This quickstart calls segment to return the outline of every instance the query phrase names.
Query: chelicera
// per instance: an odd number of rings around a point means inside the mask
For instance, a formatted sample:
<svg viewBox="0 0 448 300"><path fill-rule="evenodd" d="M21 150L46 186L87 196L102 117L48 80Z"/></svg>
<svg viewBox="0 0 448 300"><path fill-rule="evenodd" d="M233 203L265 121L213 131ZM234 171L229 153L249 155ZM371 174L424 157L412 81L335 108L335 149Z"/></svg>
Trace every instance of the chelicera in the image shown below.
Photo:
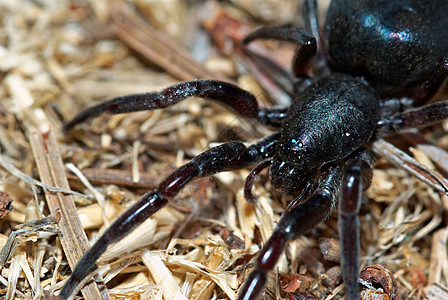
<svg viewBox="0 0 448 300"><path fill-rule="evenodd" d="M176 170L159 184L157 189L142 196L136 204L118 218L83 257L62 290L60 296L66 299L82 279L96 268L95 263L109 245L118 241L170 201L186 185L195 178L209 176L220 172L253 167L245 186L246 197L253 202L250 191L255 176L264 168L270 167L271 184L294 198L284 213L272 235L258 255L254 269L240 290L239 299L256 299L264 289L268 272L273 269L287 242L296 238L328 217L339 198L339 225L341 244L342 277L346 285L346 299L359 299L358 273L360 252L358 220L362 191L369 186L373 156L369 148L370 143L385 136L408 129L441 121L448 118L448 100L424 105L442 85L448 74L448 17L448 7L445 1L371 1L332 0L328 10L323 39L319 33L315 1L305 1L306 9L306 31L291 26L263 28L249 35L243 42L249 43L257 39L275 39L298 44L292 67L297 78L302 78L295 87L296 93L292 106L282 109L259 108L255 96L230 83L206 80L179 83L159 92L123 96L100 104L80 113L63 128L68 131L81 122L104 113L120 113L165 108L192 96L208 99L224 105L242 117L278 129L275 133L250 146L246 146L240 142L229 142L207 150ZM317 75L313 78L305 77L311 67Z"/></svg>

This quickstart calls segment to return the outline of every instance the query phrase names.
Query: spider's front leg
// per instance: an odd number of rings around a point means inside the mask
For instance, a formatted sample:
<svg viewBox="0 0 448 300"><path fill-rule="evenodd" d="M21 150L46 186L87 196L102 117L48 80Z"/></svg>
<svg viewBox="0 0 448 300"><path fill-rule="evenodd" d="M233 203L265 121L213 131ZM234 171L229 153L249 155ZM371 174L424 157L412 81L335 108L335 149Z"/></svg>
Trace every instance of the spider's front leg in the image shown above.
<svg viewBox="0 0 448 300"><path fill-rule="evenodd" d="M353 165L349 162L346 168L343 182L341 195L339 199L338 212L338 220L339 236L341 248L341 274L346 290L345 299L352 300L359 299L360 292L358 281L360 269L360 259L361 255L360 238L360 224L359 215L362 199L362 193L370 186L372 175L371 165L373 164L374 159L371 153L363 150L358 157L353 160Z"/></svg>
<svg viewBox="0 0 448 300"><path fill-rule="evenodd" d="M343 190L339 199L339 232L341 243L341 254L342 276L347 288L346 299L359 299L358 277L360 266L360 232L358 216L362 198L362 193L370 184L372 176L371 168L374 158L370 152L362 150L346 162L327 166L320 178L316 192L307 201L293 201L296 205L288 208L280 220L273 234L258 255L256 262L255 270L250 274L239 294L239 300L256 299L263 291L267 278L267 272L273 269L285 247L286 242L295 239L328 217L338 198L339 191Z"/></svg>
<svg viewBox="0 0 448 300"><path fill-rule="evenodd" d="M343 163L335 165L329 166L323 173L316 191L309 199L292 208L285 213L280 220L273 234L257 256L255 270L250 273L239 293L239 300L258 299L265 286L267 278L267 273L273 269L284 250L286 242L295 239L328 217L336 201L342 180L343 176Z"/></svg>
<svg viewBox="0 0 448 300"><path fill-rule="evenodd" d="M286 112L286 109L260 109L254 95L230 83L213 80L196 80L192 81L182 82L169 87L159 92L155 92L129 95L118 97L89 108L76 115L74 119L65 124L63 130L67 132L73 129L74 126L87 120L98 116L104 113L117 114L139 111L160 109L172 106L190 97L198 97L214 101L223 105L242 117L256 121L263 125L268 125L276 127L281 127L281 123Z"/></svg>
<svg viewBox="0 0 448 300"><path fill-rule="evenodd" d="M361 170L357 167L347 169L344 180L342 192L342 196L339 201L338 220L339 236L341 248L341 274L345 285L346 299L359 299L360 292L358 282L360 267L360 226L359 213L361 205L362 191Z"/></svg>
<svg viewBox="0 0 448 300"><path fill-rule="evenodd" d="M108 246L120 240L132 231L156 212L167 205L168 201L177 195L180 190L187 184L195 178L210 176L220 172L242 169L272 156L279 136L277 133L267 137L256 144L246 147L242 142L231 142L209 149L196 157L185 165L177 169L163 181L159 185L156 191L147 193L140 198L135 204L113 222L112 224L89 250L84 255L78 263L71 276L65 284L60 294L60 299L66 299L72 294L79 283L90 273L96 269L95 261L105 252Z"/></svg>

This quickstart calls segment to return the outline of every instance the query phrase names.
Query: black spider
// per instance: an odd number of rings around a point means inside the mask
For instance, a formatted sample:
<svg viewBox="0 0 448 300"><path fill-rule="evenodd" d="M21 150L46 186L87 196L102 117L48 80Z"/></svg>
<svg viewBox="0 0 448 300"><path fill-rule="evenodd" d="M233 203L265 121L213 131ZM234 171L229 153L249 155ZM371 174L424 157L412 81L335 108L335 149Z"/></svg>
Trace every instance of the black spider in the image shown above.
<svg viewBox="0 0 448 300"><path fill-rule="evenodd" d="M346 299L359 299L358 277L360 252L358 216L362 191L369 186L373 159L369 147L370 143L392 133L441 121L448 117L448 100L414 108L409 108L425 104L440 87L448 74L448 6L445 1L436 0L428 1L371 1L332 0L326 19L324 42L320 37L317 22L315 1L309 0L306 4L306 31L292 27L263 28L246 37L244 43L267 38L289 41L299 45L292 66L296 76L302 78L312 66L319 76L296 85L296 96L291 106L284 109L260 109L254 96L232 84L217 81L203 80L179 83L159 92L124 96L111 100L82 112L64 126L67 132L77 124L104 112L119 113L168 107L192 96L213 100L228 107L240 116L279 129L275 133L248 147L240 142L230 142L207 150L176 170L162 182L154 192L147 193L132 207L117 219L83 257L62 290L60 297L67 298L82 279L96 267L95 262L110 244L119 240L165 205L187 184L195 178L209 176L220 172L256 166L245 184L245 195L253 202L250 191L255 176L269 165L272 185L295 198L284 213L272 235L258 255L254 269L240 290L239 299L253 299L259 296L264 288L268 272L273 269L287 242L298 237L328 217L340 195L339 215L342 273L346 288Z"/></svg>

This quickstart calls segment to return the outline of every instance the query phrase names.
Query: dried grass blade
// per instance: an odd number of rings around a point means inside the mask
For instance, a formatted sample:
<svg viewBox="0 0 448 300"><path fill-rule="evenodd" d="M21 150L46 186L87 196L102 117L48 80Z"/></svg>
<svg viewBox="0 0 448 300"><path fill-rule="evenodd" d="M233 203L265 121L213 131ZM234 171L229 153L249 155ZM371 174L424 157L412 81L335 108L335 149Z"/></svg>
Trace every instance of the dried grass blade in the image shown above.
<svg viewBox="0 0 448 300"><path fill-rule="evenodd" d="M138 15L125 12L119 9L114 9L111 15L112 26L117 36L131 48L135 50L173 76L181 80L192 80L202 78L231 81L223 75L213 72L207 69L201 64L192 58L188 52L176 42L154 28L149 24L143 21Z"/></svg>
<svg viewBox="0 0 448 300"><path fill-rule="evenodd" d="M20 272L20 254L16 254L11 260L11 264L9 270L8 281L6 299L10 300L14 299L15 294L18 280Z"/></svg>
<svg viewBox="0 0 448 300"><path fill-rule="evenodd" d="M47 190L45 192L48 205L53 216L60 212L61 218L59 222L59 226L62 233L61 238L61 243L72 270L89 246L88 241L77 214L75 205L71 195L59 193L54 193ZM65 174L65 170L62 161L57 142L51 130L45 133L35 129L30 129L29 136L31 146L40 177L42 182L48 185L61 187L68 190L69 186ZM83 296L87 299L110 299L105 289L100 290L96 284L92 282L86 285L82 290ZM96 282L102 282L102 279L97 275L95 279Z"/></svg>
<svg viewBox="0 0 448 300"><path fill-rule="evenodd" d="M448 181L439 173L435 171L431 170L427 168L405 153L391 144L382 139L374 142L372 146L374 153L385 159L397 167L404 169L406 171L435 189L448 195Z"/></svg>
<svg viewBox="0 0 448 300"><path fill-rule="evenodd" d="M443 266L447 264L448 257L446 251L446 247L448 239L448 228L444 228L437 231L433 234L432 241L432 246L430 260L430 264L428 276L428 286L432 285L436 283L443 284L447 284L442 280Z"/></svg>

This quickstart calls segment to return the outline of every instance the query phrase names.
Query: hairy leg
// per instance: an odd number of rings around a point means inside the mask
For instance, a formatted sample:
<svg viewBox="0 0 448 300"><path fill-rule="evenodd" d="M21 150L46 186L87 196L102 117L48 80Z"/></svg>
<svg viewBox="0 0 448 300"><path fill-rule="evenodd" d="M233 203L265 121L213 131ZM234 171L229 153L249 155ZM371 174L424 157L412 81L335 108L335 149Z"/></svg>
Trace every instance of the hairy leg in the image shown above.
<svg viewBox="0 0 448 300"><path fill-rule="evenodd" d="M89 108L81 112L72 120L65 124L63 130L67 132L73 129L74 126L91 118L96 117L104 113L117 114L139 111L160 109L172 106L190 97L194 96L214 101L223 105L242 117L256 121L264 125L271 125L275 127L281 126L281 120L286 110L271 109L259 109L257 101L254 95L230 83L212 80L197 80L195 81L182 82L169 87L159 92L127 95L115 98ZM273 118L273 123L270 122L270 118Z"/></svg>
<svg viewBox="0 0 448 300"><path fill-rule="evenodd" d="M305 76L310 66L311 60L316 54L317 48L316 39L310 34L305 31L294 26L283 26L281 27L263 27L248 35L242 42L246 44L258 39L272 39L290 42L298 45L294 55L292 66L294 74L298 77Z"/></svg>

